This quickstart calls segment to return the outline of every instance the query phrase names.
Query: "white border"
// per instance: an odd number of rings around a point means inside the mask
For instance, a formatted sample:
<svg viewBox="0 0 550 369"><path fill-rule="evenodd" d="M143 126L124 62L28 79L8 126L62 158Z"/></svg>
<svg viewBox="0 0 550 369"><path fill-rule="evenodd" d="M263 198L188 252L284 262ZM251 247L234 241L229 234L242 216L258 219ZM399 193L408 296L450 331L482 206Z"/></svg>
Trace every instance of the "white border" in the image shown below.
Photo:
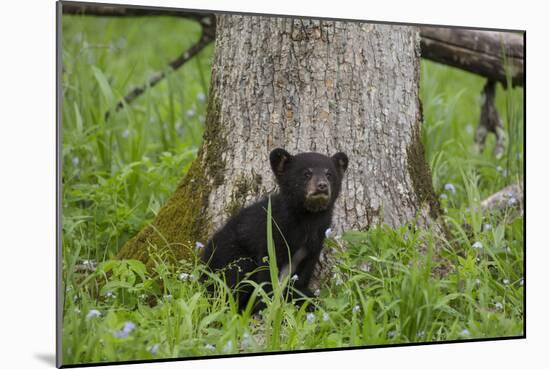
<svg viewBox="0 0 550 369"><path fill-rule="evenodd" d="M55 347L55 77L55 0L12 1L3 3L0 15L1 61L0 158L1 162L0 197L1 296L0 331L2 342L0 360L3 367L53 367ZM237 0L230 1L196 0L137 0L121 2L132 4L346 18L371 20L520 29L527 29L527 121L528 194L527 201L527 250L528 260L526 284L528 288L527 339L523 340L362 350L162 363L153 364L159 368L204 368L222 365L227 368L336 367L366 367L477 368L482 367L517 368L543 357L548 346L547 336L548 280L545 265L549 259L548 225L547 162L548 152L544 149L549 146L548 79L548 13L543 6L514 1L378 1L369 3L349 0L327 1L304 1L282 0L265 2ZM122 365L117 368L146 368L152 364Z"/></svg>

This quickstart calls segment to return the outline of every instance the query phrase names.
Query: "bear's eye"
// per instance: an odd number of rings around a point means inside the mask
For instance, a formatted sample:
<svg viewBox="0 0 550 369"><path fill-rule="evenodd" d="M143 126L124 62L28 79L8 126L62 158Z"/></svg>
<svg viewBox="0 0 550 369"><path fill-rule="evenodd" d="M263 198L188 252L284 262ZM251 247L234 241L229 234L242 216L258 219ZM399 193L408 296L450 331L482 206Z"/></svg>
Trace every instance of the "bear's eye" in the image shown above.
<svg viewBox="0 0 550 369"><path fill-rule="evenodd" d="M306 179L310 179L312 175L312 172L310 170L306 170L305 172L304 170L304 176Z"/></svg>
<svg viewBox="0 0 550 369"><path fill-rule="evenodd" d="M330 179L332 177L332 173L330 171L326 171L325 175L327 179Z"/></svg>

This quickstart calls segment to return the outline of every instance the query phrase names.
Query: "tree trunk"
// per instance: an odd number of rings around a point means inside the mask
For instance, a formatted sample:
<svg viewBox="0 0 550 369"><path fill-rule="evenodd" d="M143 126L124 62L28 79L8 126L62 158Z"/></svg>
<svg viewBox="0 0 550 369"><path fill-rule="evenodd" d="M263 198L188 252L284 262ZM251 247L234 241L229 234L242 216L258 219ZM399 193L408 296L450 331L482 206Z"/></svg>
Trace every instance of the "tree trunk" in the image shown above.
<svg viewBox="0 0 550 369"><path fill-rule="evenodd" d="M276 189L268 158L270 150L281 146L291 153L314 151L330 155L342 150L348 155L350 162L334 215L334 231L367 229L371 225L381 223L397 226L418 217L422 224L439 215L439 205L432 189L431 178L420 139L421 110L419 98L419 39L416 27L381 25L353 22L324 21L252 16L221 15L217 19L216 45L203 145L189 172L153 222L125 245L118 256L125 258L137 258L150 263L151 247L159 248L175 259L187 258L198 240L202 243L237 210Z"/></svg>

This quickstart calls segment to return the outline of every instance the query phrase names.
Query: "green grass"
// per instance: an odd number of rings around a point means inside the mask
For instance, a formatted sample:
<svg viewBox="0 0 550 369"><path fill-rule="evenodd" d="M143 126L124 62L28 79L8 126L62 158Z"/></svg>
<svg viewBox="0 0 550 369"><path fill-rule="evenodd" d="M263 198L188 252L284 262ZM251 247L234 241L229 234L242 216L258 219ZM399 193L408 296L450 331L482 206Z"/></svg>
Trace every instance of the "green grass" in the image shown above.
<svg viewBox="0 0 550 369"><path fill-rule="evenodd" d="M498 161L493 156L494 137L490 136L484 152L476 153L473 138L479 115L479 95L485 80L461 71L427 62L422 62L421 91L425 120L422 130L427 159L432 169L434 188L440 195L451 237L447 240L435 239L431 231L379 226L367 232L351 231L325 242L338 256L332 278L321 287L316 311L312 315L287 303L277 294L259 320L247 312L240 315L230 293L218 277L211 275L216 292L211 298L198 278L203 269L198 259L172 266L159 263L150 274L140 262L111 260L122 244L152 218L186 172L201 143L212 47L124 109L105 120L104 113L130 89L161 69L199 36L199 29L192 21L164 18L106 19L64 16L63 23L63 308L63 364L211 355L232 353L358 346L523 335L523 297L523 218L508 214L489 214L478 211L480 199L523 177L523 90L497 90L497 107L506 125L508 143L506 155ZM93 274L77 272L76 267L87 261L99 262ZM444 245L440 257L433 258L435 244ZM275 288L281 292L289 282L288 278ZM159 300L157 306L150 306L151 296ZM437 270L450 270L443 278Z"/></svg>

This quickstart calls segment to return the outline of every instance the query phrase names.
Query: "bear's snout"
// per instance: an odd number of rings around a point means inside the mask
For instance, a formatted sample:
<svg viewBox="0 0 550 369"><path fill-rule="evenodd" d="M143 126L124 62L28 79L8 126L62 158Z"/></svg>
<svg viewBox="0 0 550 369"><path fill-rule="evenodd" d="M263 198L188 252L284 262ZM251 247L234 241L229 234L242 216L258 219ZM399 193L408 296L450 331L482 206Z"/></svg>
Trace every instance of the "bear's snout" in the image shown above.
<svg viewBox="0 0 550 369"><path fill-rule="evenodd" d="M317 183L317 188L318 192L321 192L328 193L328 182L325 180L319 180Z"/></svg>

